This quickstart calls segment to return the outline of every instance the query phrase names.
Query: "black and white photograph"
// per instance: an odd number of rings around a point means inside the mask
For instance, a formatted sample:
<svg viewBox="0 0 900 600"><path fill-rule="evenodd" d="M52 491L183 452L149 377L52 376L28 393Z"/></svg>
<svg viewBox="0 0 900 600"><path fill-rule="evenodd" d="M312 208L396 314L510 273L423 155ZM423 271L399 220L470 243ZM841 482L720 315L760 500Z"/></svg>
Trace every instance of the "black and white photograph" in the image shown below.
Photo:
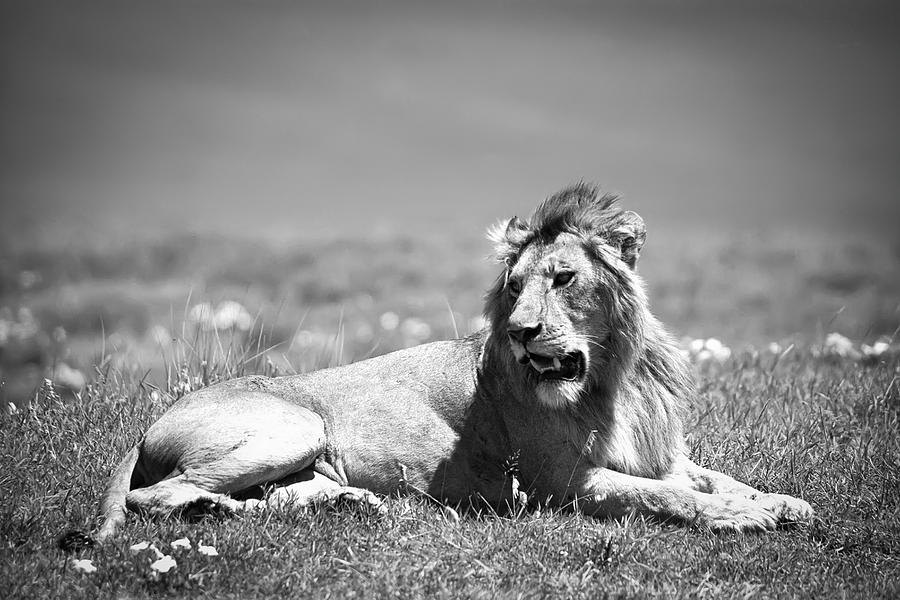
<svg viewBox="0 0 900 600"><path fill-rule="evenodd" d="M685 598L898 598L900 591L900 5L886 0L485 0L478 2L224 0L0 0L0 598L486 598L510 599Z"/></svg>

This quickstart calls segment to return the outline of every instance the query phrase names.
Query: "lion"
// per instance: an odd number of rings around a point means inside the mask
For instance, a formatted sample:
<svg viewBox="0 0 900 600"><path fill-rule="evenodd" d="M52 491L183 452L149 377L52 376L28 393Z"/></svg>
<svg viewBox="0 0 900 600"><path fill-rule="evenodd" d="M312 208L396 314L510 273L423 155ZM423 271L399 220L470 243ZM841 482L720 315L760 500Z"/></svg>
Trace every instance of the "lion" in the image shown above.
<svg viewBox="0 0 900 600"><path fill-rule="evenodd" d="M560 191L542 202L527 221L514 217L489 232L502 271L486 295L484 329L465 338L425 344L343 366L283 377L246 376L199 390L182 397L154 423L114 470L101 502L102 524L94 539L102 541L114 535L130 511L163 515L201 509L238 513L275 506L301 507L346 499L383 511L382 497L398 493L420 493L449 507L489 506L500 512L520 505L561 507L604 518L639 515L717 530L758 531L810 520L814 512L807 502L787 495L764 493L721 473L697 465L689 457L683 435L683 413L694 392L688 366L668 333L650 311L644 284L635 268L646 237L645 222L634 212L621 210L619 198L583 182Z"/></svg>

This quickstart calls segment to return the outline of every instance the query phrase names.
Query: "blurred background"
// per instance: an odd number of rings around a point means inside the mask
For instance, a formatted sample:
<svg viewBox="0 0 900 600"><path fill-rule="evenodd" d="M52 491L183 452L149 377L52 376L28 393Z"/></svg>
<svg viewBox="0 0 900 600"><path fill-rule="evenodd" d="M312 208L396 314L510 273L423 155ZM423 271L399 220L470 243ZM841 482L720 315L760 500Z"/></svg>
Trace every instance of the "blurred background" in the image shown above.
<svg viewBox="0 0 900 600"><path fill-rule="evenodd" d="M286 372L353 360L409 345L469 332L480 326L481 294L496 274L482 232L500 217L528 214L541 199L582 178L624 195L626 206L642 214L650 231L641 266L655 311L679 336L720 338L734 346L817 339L830 330L867 341L894 334L900 323L900 168L900 11L893 2L692 0L434 3L361 2L81 1L8 0L0 4L0 367L3 399L20 402L45 375L83 385L104 364L139 369L152 381L165 381L188 341L206 331L224 349L233 338L261 340L262 353Z"/></svg>

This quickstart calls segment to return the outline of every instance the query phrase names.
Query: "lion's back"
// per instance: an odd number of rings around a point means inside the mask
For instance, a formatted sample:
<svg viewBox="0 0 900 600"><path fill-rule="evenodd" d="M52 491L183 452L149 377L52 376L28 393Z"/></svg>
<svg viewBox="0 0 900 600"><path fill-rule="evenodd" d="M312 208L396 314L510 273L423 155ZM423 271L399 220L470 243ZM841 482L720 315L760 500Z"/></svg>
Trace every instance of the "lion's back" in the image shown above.
<svg viewBox="0 0 900 600"><path fill-rule="evenodd" d="M262 383L267 391L301 402L322 413L351 408L361 402L378 403L399 390L405 390L404 395L411 395L452 421L458 419L460 411L474 392L476 375L484 342L482 332L465 338L427 343L341 366L290 376L271 378ZM260 385L258 377L252 384Z"/></svg>

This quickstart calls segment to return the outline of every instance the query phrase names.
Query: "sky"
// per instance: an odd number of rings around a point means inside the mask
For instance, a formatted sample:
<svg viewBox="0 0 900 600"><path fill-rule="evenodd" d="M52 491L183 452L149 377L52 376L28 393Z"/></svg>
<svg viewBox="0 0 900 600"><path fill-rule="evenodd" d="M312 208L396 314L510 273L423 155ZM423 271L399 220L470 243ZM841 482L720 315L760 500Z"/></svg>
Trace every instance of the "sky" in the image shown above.
<svg viewBox="0 0 900 600"><path fill-rule="evenodd" d="M566 184L585 179L624 195L626 206L642 214L650 227L783 227L891 229L900 219L900 11L887 2L686 0L571 2L314 3L165 0L149 2L9 0L0 3L0 234L12 239L194 230L290 237L463 227L482 229L502 216L527 215L539 201Z"/></svg>

